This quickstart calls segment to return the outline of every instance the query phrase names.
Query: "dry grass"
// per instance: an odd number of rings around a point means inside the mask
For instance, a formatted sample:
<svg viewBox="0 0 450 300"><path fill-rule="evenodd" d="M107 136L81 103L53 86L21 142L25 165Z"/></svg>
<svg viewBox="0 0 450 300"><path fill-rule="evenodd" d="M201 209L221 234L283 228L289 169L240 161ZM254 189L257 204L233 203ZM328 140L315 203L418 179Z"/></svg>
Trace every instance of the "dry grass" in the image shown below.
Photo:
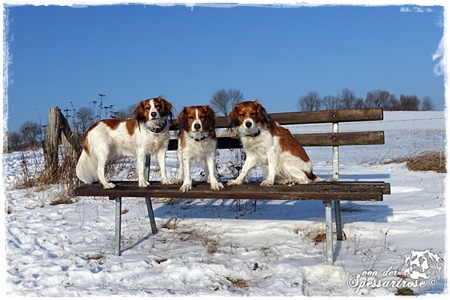
<svg viewBox="0 0 450 300"><path fill-rule="evenodd" d="M48 190L50 185L56 184L56 191L52 192L50 205L72 204L75 202L71 199L73 196L73 189L80 185L80 182L76 176L74 171L76 164L76 157L68 155L62 155L62 161L55 174L48 174L41 169L42 167L37 155L34 153L27 156L25 152L21 153L20 167L17 171L16 176L17 179L13 188L20 189L34 188L34 192L40 192Z"/></svg>
<svg viewBox="0 0 450 300"><path fill-rule="evenodd" d="M207 252L207 253L212 254L219 252L220 240L216 238L204 237L203 242L202 240L202 245L206 248Z"/></svg>
<svg viewBox="0 0 450 300"><path fill-rule="evenodd" d="M415 157L411 158L407 160L407 166L409 170L416 171L434 171L438 173L446 173L446 156L444 152L424 152Z"/></svg>
<svg viewBox="0 0 450 300"><path fill-rule="evenodd" d="M85 257L89 260L99 260L104 259L107 257L103 254L89 254Z"/></svg>
<svg viewBox="0 0 450 300"><path fill-rule="evenodd" d="M242 289L247 290L249 287L249 281L244 279L238 278L237 279L229 277L226 277L227 280L231 282L233 286Z"/></svg>
<svg viewBox="0 0 450 300"><path fill-rule="evenodd" d="M184 242L200 242L206 250L207 254L213 254L219 252L221 241L220 237L212 230L205 230L202 228L192 228L188 225L183 225L181 221L176 217L163 224L162 228L169 230L175 239Z"/></svg>
<svg viewBox="0 0 450 300"><path fill-rule="evenodd" d="M154 261L158 264L160 264L167 261L169 259L165 258L155 258Z"/></svg>
<svg viewBox="0 0 450 300"><path fill-rule="evenodd" d="M406 287L404 288L398 288L395 294L397 296L412 296L416 295L410 288Z"/></svg>
<svg viewBox="0 0 450 300"><path fill-rule="evenodd" d="M407 157L392 159L386 162L386 164L391 163L401 163L406 162L407 168L412 171L433 171L439 173L446 173L446 157L445 152L424 152L417 155L411 157Z"/></svg>
<svg viewBox="0 0 450 300"><path fill-rule="evenodd" d="M37 174L33 174L30 170L31 168L29 158L26 157L24 151L21 152L21 156L20 165L21 169L16 171L17 180L13 187L16 189L25 189L30 188L36 185L38 181L37 182L36 176L37 178Z"/></svg>
<svg viewBox="0 0 450 300"><path fill-rule="evenodd" d="M310 241L311 241L316 245L326 240L326 230L323 228L304 227L304 226L300 227L296 226L293 231L295 234L299 234L302 235L304 240L309 242ZM342 236L345 241L347 238L346 234L343 230L342 232ZM337 232L333 231L333 236L337 236Z"/></svg>
<svg viewBox="0 0 450 300"><path fill-rule="evenodd" d="M93 260L97 261L100 265L103 265L106 259L106 256L103 254L89 254L85 257L90 261Z"/></svg>
<svg viewBox="0 0 450 300"><path fill-rule="evenodd" d="M71 204L75 203L69 198L60 198L62 199L58 199L51 202L50 205L55 205L67 204Z"/></svg>
<svg viewBox="0 0 450 300"><path fill-rule="evenodd" d="M162 228L168 229L170 230L174 230L178 228L177 221L178 223L178 217L176 217L163 224Z"/></svg>

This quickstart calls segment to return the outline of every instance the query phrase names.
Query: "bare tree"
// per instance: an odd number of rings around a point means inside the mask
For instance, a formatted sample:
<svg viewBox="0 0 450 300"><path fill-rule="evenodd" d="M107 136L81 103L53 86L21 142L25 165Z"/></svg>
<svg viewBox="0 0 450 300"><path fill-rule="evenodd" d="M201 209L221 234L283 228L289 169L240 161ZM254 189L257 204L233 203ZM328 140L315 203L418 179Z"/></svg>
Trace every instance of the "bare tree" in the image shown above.
<svg viewBox="0 0 450 300"><path fill-rule="evenodd" d="M321 101L320 97L317 92L310 92L305 96L303 96L299 98L298 103L298 107L300 111L315 111L319 110L321 105Z"/></svg>
<svg viewBox="0 0 450 300"><path fill-rule="evenodd" d="M341 93L340 96L340 108L345 109L350 109L354 107L356 100L357 100L355 95L354 92L347 88L344 88Z"/></svg>
<svg viewBox="0 0 450 300"><path fill-rule="evenodd" d="M429 96L425 96L422 100L421 106L421 110L424 111L432 111L436 108L435 107L430 97Z"/></svg>
<svg viewBox="0 0 450 300"><path fill-rule="evenodd" d="M412 96L408 95L401 95L400 98L400 110L411 111L418 111L419 109L420 100L417 96L413 95Z"/></svg>
<svg viewBox="0 0 450 300"><path fill-rule="evenodd" d="M130 118L134 115L132 113L136 106L135 104L131 104L126 108L120 109L113 114L112 117L115 118L123 118L121 119Z"/></svg>
<svg viewBox="0 0 450 300"><path fill-rule="evenodd" d="M376 107L380 107L386 109L388 109L391 103L390 102L392 95L388 92L384 90L376 90L367 93L365 103L366 107L371 108Z"/></svg>
<svg viewBox="0 0 450 300"><path fill-rule="evenodd" d="M38 139L39 136L42 136L41 127L37 122L31 121L25 121L20 128L20 132L24 141L30 146L32 147L36 146L39 140Z"/></svg>
<svg viewBox="0 0 450 300"><path fill-rule="evenodd" d="M389 92L382 90L380 90L378 96L378 106L382 108L386 108L389 106L389 102L391 97L391 95Z"/></svg>
<svg viewBox="0 0 450 300"><path fill-rule="evenodd" d="M18 132L11 132L8 137L9 149L12 151L20 150L22 146L23 142L23 138L21 134Z"/></svg>
<svg viewBox="0 0 450 300"><path fill-rule="evenodd" d="M76 114L77 121L79 126L79 131L80 133L84 133L89 127L91 125L94 123L94 110L90 107L82 107L80 108L79 108Z"/></svg>
<svg viewBox="0 0 450 300"><path fill-rule="evenodd" d="M210 102L211 106L219 113L221 113L226 116L230 113L234 105L242 101L244 97L243 93L237 89L230 89L226 90L222 89L214 93Z"/></svg>
<svg viewBox="0 0 450 300"><path fill-rule="evenodd" d="M389 98L388 103L385 109L388 110L399 110L400 104L400 103L396 96L392 94L391 94Z"/></svg>
<svg viewBox="0 0 450 300"><path fill-rule="evenodd" d="M355 105L354 103L354 108L357 109L361 109L366 108L366 106L364 100L362 98L358 97L356 100Z"/></svg>
<svg viewBox="0 0 450 300"><path fill-rule="evenodd" d="M322 102L321 106L326 110L335 110L339 108L339 97L329 95L324 97L323 97L321 102Z"/></svg>

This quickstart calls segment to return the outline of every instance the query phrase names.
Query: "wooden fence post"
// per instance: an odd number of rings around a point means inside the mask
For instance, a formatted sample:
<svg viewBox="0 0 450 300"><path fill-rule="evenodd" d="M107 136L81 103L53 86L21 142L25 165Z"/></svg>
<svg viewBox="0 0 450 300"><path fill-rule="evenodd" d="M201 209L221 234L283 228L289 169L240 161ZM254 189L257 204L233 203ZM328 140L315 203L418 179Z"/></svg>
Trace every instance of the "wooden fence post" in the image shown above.
<svg viewBox="0 0 450 300"><path fill-rule="evenodd" d="M58 164L58 147L60 139L61 131L61 114L60 110L57 106L56 108L50 108L49 111L47 131L45 142L43 146L44 156L44 170L42 175L45 181L53 182L57 178Z"/></svg>
<svg viewBox="0 0 450 300"><path fill-rule="evenodd" d="M3 131L4 136L3 141L3 153L8 153L10 150L8 136L9 136L9 132L6 130Z"/></svg>
<svg viewBox="0 0 450 300"><path fill-rule="evenodd" d="M81 153L81 147L78 142L78 132L77 128L73 134L71 130L67 119L63 115L58 107L54 108L50 108L49 111L48 124L46 138L43 146L44 154L44 170L42 176L43 181L48 182L54 182L58 179L61 172L68 172L67 174L71 173ZM62 168L59 172L59 145L62 141L65 151L65 156Z"/></svg>
<svg viewBox="0 0 450 300"><path fill-rule="evenodd" d="M78 140L77 136L78 132L77 128L76 128L74 133L73 134L68 123L67 119L61 114L60 118L61 118L60 132L61 138L62 139L65 150L66 155L70 155L72 157L76 160L78 160L78 159L81 154L81 148L78 142Z"/></svg>

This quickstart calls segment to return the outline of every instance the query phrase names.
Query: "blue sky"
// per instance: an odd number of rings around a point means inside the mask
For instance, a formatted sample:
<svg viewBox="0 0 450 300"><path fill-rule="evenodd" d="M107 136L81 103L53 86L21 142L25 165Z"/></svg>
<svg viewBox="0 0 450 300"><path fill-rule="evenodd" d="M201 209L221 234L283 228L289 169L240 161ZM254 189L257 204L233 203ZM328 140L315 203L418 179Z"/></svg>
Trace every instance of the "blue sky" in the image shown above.
<svg viewBox="0 0 450 300"><path fill-rule="evenodd" d="M29 120L46 124L48 109L52 107L70 108L70 100L76 108L88 106L91 101L99 99L98 93L105 94L104 102L118 109L148 98L162 95L174 105L178 113L183 106L208 104L215 91L224 88L236 88L243 92L245 100L259 99L269 112L296 111L298 98L313 90L321 96L336 95L347 87L364 100L368 91L384 89L398 97L402 94L431 97L437 110L444 110L444 77L435 75L434 69L438 61L432 60L443 35L443 6L422 7L423 12L415 12L418 8L401 6L339 6L286 8L260 7L236 7L232 8L141 5L112 5L77 8L58 6L22 6L8 7L7 39L10 56L8 94L8 129L18 131L22 123Z"/></svg>

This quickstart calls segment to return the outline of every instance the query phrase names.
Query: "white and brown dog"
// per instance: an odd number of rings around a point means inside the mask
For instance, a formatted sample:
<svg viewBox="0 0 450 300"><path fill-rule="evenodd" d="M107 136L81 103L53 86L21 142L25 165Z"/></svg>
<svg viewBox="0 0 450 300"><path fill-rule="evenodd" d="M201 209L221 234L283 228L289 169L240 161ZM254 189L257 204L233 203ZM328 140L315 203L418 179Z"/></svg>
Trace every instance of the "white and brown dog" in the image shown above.
<svg viewBox="0 0 450 300"><path fill-rule="evenodd" d="M173 117L172 108L172 104L161 97L141 101L133 112L134 118L126 119L111 119L101 120L92 125L85 134L83 140L83 150L76 167L76 173L79 179L85 183L92 183L98 181L102 184L105 189L110 189L116 186L105 179L105 165L111 159L129 156L137 157L137 167L139 187L146 187L150 184L144 177L144 173L145 155L152 154L156 156L160 169L163 184L172 184L173 182L169 180L166 174L166 156L169 140L169 124L168 119Z"/></svg>
<svg viewBox="0 0 450 300"><path fill-rule="evenodd" d="M231 127L237 127L238 132L244 149L246 153L246 159L239 176L234 180L229 181L227 185L238 185L242 184L244 179L251 168L259 162L268 167L268 174L266 179L262 181L261 186L270 186L275 183L288 184L301 184L308 183L320 180L312 171L312 164L302 145L297 141L287 129L281 126L271 118L261 104L257 100L244 102L235 105L230 115Z"/></svg>
<svg viewBox="0 0 450 300"><path fill-rule="evenodd" d="M215 130L216 113L207 105L201 106L184 107L183 111L178 116L178 121L180 125L180 130L178 136L178 158L180 166L177 182L177 184L182 184L180 190L186 192L192 189L192 182L190 174L190 169L191 163L196 162L203 163L205 172L208 176L208 181L211 185L211 189L215 190L219 190L223 188L223 184L218 181L215 175L215 157L217 141Z"/></svg>

